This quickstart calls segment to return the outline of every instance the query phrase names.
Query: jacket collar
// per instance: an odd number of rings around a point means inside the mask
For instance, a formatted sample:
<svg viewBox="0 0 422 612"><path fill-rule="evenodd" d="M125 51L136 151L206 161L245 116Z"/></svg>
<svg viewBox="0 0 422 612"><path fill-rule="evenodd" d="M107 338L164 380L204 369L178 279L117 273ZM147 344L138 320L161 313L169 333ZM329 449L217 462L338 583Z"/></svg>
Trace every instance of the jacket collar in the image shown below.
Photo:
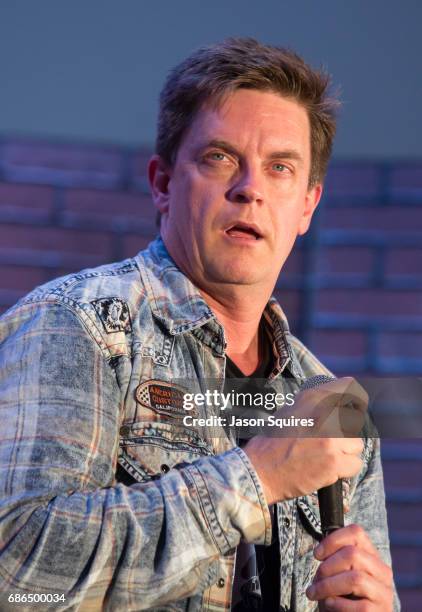
<svg viewBox="0 0 422 612"><path fill-rule="evenodd" d="M224 354L225 344L223 328L195 285L183 274L169 254L160 235L144 250L135 256L146 291L151 310L154 316L167 330L171 335L175 335L191 331L202 340L210 344L220 354ZM264 317L272 332L274 351L277 357L274 371L269 378L274 378L288 366L295 378L304 379L302 369L289 341L290 332L286 316L275 297L271 297L264 311Z"/></svg>
<svg viewBox="0 0 422 612"><path fill-rule="evenodd" d="M182 333L203 325L216 317L202 297L199 291L177 266L169 254L161 237L157 237L146 250L139 252L135 259L139 262L140 273L146 289L149 302L153 315L163 324L170 334L174 335Z"/></svg>

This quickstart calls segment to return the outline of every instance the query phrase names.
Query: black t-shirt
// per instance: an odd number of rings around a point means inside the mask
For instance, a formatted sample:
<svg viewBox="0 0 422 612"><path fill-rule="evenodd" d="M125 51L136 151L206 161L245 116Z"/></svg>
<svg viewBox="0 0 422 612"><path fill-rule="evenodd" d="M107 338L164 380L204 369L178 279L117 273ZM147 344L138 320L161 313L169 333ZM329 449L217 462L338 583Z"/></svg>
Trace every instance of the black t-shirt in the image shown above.
<svg viewBox="0 0 422 612"><path fill-rule="evenodd" d="M243 592L243 601L232 608L235 612L245 610L261 610L265 612L279 611L280 591L280 559L277 517L277 506L269 506L272 518L272 541L271 546L255 545L255 552L261 592L260 598L250 592ZM264 329L264 325L261 320L260 331L260 346L262 353L261 362L253 373L246 377L243 373L230 358L226 356L226 387L229 387L231 378L241 379L245 378L258 379L266 379L273 368L273 357L269 339ZM251 571L248 567L238 568L239 556L237 558L235 575L245 579ZM241 447L248 441L240 439L237 444ZM253 583L253 576L249 576Z"/></svg>

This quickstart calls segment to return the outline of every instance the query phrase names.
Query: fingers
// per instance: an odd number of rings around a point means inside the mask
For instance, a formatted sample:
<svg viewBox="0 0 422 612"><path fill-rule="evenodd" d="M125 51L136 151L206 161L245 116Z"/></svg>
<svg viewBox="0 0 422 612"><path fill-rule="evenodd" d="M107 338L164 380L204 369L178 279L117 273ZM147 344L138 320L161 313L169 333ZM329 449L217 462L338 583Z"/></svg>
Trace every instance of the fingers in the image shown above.
<svg viewBox="0 0 422 612"><path fill-rule="evenodd" d="M243 451L248 455L264 487L266 499L269 504L274 502L306 495L311 492L334 483L340 478L349 478L361 472L363 462L360 456L363 448L362 439L328 438L296 438L274 439L256 436L243 447Z"/></svg>
<svg viewBox="0 0 422 612"><path fill-rule="evenodd" d="M377 605L384 604L384 607L375 608L386 612L391 609L387 603L392 599L392 590L372 576L356 570L352 570L338 574L314 583L307 589L306 594L309 599L314 601L325 600L330 597L334 597L352 595L356 597L370 601Z"/></svg>
<svg viewBox="0 0 422 612"><path fill-rule="evenodd" d="M372 555L378 556L378 553L364 529L358 525L353 524L346 527L336 530L326 537L318 546L314 552L315 558L321 561L334 554L338 550L346 546L355 546L362 550L363 550Z"/></svg>
<svg viewBox="0 0 422 612"><path fill-rule="evenodd" d="M364 445L362 438L328 438L322 437L320 438L312 438L320 447L322 452L337 454L341 456L342 454L359 456L363 453ZM310 441L307 443L312 444L315 442Z"/></svg>
<svg viewBox="0 0 422 612"><path fill-rule="evenodd" d="M362 456L363 446L363 441L359 438L321 438L321 455L324 454L326 463L331 468L329 471L332 477L331 481L324 484L331 484L340 478L349 478L354 476L361 471L363 464Z"/></svg>
<svg viewBox="0 0 422 612"><path fill-rule="evenodd" d="M364 444L362 438L347 438L342 441L343 445L343 458L340 462L338 478L351 478L360 472L363 466L363 461L362 456L364 448Z"/></svg>
<svg viewBox="0 0 422 612"><path fill-rule="evenodd" d="M368 395L361 385L352 377L345 377L340 379L336 379L317 387L304 390L298 396L297 405L299 412L313 417L315 425L314 430L327 437L358 436L364 424L369 400Z"/></svg>
<svg viewBox="0 0 422 612"><path fill-rule="evenodd" d="M347 546L342 548L325 560L320 566L315 577L315 582L346 571L352 571L357 570L365 572L386 585L389 586L392 580L392 574L391 570L379 557L372 554L363 549L359 549L355 546Z"/></svg>
<svg viewBox="0 0 422 612"><path fill-rule="evenodd" d="M360 612L381 611L380 607L374 607L367 599L353 600L342 597L329 597L323 601L323 605L321 609L325 612ZM381 612L390 612L390 608L386 608Z"/></svg>
<svg viewBox="0 0 422 612"><path fill-rule="evenodd" d="M392 609L393 591L393 577L391 568L383 562L365 531L359 525L351 525L334 532L324 539L314 552L315 557L322 561L313 583L307 590L307 596L312 600L323 600L326 610L352 611L377 610L388 611ZM344 599L350 593L361 600L355 601Z"/></svg>
<svg viewBox="0 0 422 612"><path fill-rule="evenodd" d="M361 470L363 466L363 461L361 458L354 455L348 455L347 462L342 462L338 469L338 478L351 478L357 475Z"/></svg>
<svg viewBox="0 0 422 612"><path fill-rule="evenodd" d="M346 454L352 454L357 456L361 455L364 449L364 444L362 438L358 437L359 438L348 438L341 441L342 450Z"/></svg>
<svg viewBox="0 0 422 612"><path fill-rule="evenodd" d="M365 609L362 606L362 602L349 600L341 597L331 597L325 600L324 599L322 610L325 612L364 612Z"/></svg>

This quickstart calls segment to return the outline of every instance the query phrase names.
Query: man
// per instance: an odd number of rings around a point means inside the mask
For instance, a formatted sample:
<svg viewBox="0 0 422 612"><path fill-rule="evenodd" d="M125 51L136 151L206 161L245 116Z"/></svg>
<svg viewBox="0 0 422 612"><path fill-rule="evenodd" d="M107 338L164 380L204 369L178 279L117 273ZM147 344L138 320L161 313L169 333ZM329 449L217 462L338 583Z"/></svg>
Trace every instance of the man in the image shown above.
<svg viewBox="0 0 422 612"><path fill-rule="evenodd" d="M327 97L327 80L292 53L247 39L235 39L198 51L172 71L162 92L156 153L148 168L153 198L161 216L161 237L132 259L55 280L35 290L4 315L1 328L2 400L3 428L1 449L2 481L0 577L4 594L2 609L13 609L14 593L50 595L51 609L92 610L189 610L254 609L315 610L323 599L327 610L393 610L393 586L378 443L371 439L255 436L240 448L222 427L186 427L179 399L188 381L216 380L221 390L228 376L264 377L276 391L297 393L305 379L328 372L290 332L281 308L271 296L278 275L298 235L306 232L320 197L335 128L332 102ZM345 477L349 525L327 537L314 553L321 536L315 490ZM350 380L332 382L297 396L295 413L318 416L316 403L348 387ZM197 418L222 412L195 406Z"/></svg>

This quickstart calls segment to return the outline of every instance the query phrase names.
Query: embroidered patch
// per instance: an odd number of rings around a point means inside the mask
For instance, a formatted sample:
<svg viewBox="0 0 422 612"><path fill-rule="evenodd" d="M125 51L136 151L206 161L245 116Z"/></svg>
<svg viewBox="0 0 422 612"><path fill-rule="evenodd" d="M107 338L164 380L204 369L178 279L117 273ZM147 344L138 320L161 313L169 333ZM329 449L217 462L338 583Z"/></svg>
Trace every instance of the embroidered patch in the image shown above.
<svg viewBox="0 0 422 612"><path fill-rule="evenodd" d="M128 333L131 331L131 323L129 309L127 303L119 298L115 297L111 297L109 298L104 298L92 301L91 303L95 308L107 333L111 333L121 331Z"/></svg>
<svg viewBox="0 0 422 612"><path fill-rule="evenodd" d="M142 383L136 388L135 395L137 401L143 406L151 409L157 413L171 417L179 417L188 415L197 416L197 411L196 407L188 411L184 406L184 397L187 391L183 387L165 381L155 380L149 380Z"/></svg>

